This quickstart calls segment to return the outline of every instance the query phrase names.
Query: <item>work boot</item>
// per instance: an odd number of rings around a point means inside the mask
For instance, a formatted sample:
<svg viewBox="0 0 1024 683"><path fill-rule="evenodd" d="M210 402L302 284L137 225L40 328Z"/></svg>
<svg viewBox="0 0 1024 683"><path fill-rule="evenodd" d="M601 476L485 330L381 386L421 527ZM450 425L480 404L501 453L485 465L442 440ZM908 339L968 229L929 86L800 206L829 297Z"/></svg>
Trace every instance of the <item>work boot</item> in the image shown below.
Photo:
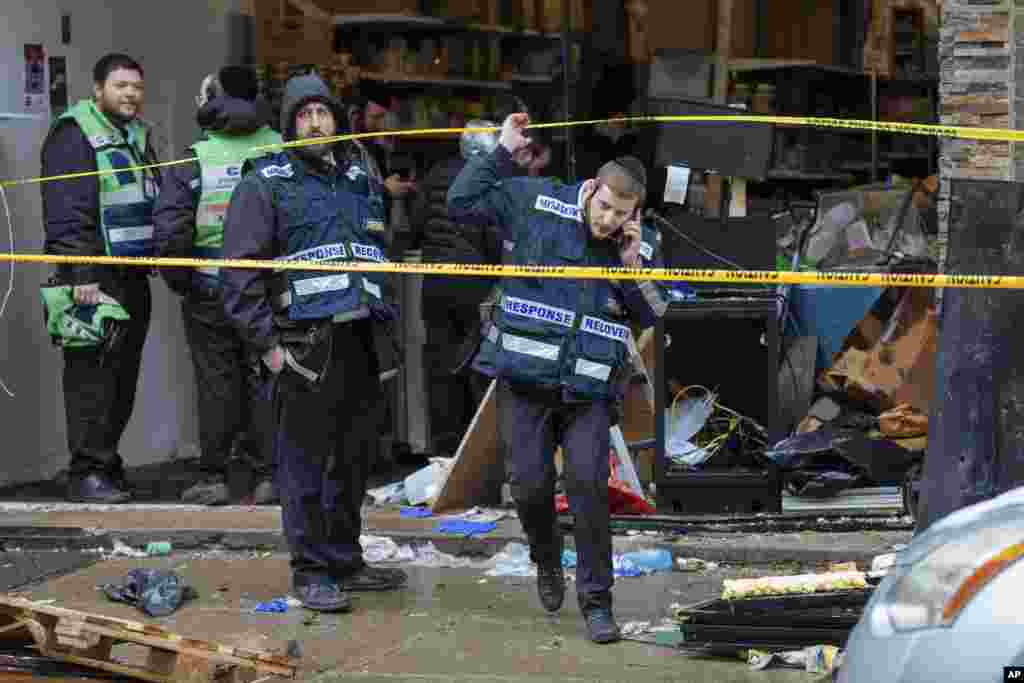
<svg viewBox="0 0 1024 683"><path fill-rule="evenodd" d="M311 576L301 575L296 575L293 581L293 589L296 597L306 609L321 612L346 612L351 610L352 605L351 596L336 583L327 577L316 575Z"/></svg>
<svg viewBox="0 0 1024 683"><path fill-rule="evenodd" d="M125 502L131 498L130 494L120 488L106 475L99 473L92 473L84 475L71 475L69 479L67 496L70 502L79 503L110 504L117 504Z"/></svg>
<svg viewBox="0 0 1024 683"><path fill-rule="evenodd" d="M338 582L343 590L352 592L365 591L385 591L398 589L406 583L408 576L403 570L394 568L372 567L365 564L360 570L338 578Z"/></svg>
<svg viewBox="0 0 1024 683"><path fill-rule="evenodd" d="M253 501L253 505L272 505L277 504L281 501L276 488L272 480L267 479L260 482L255 489L252 496Z"/></svg>
<svg viewBox="0 0 1024 683"><path fill-rule="evenodd" d="M186 490L182 495L181 499L183 503L214 506L227 504L230 498L227 484L224 475L216 474L204 478Z"/></svg>
<svg viewBox="0 0 1024 683"><path fill-rule="evenodd" d="M603 644L615 642L621 639L621 633L610 608L606 607L591 607L583 611L590 640L595 643Z"/></svg>
<svg viewBox="0 0 1024 683"><path fill-rule="evenodd" d="M540 601L545 610L550 613L557 612L563 604L566 586L563 567L559 564L538 564L537 571L537 588Z"/></svg>

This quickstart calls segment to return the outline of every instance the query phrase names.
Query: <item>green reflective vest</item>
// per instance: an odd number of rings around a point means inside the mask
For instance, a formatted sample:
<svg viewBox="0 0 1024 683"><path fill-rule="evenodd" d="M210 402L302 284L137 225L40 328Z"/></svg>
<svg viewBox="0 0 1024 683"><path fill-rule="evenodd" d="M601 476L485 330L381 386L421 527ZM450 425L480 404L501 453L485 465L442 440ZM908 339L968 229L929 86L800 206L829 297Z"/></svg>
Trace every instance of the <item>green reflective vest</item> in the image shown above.
<svg viewBox="0 0 1024 683"><path fill-rule="evenodd" d="M146 163L147 128L140 121L134 120L122 127L114 126L92 100L82 100L57 119L73 119L80 128L96 152L100 198L100 228L107 254L113 256L153 256L154 251L152 212L157 190L152 169L142 170L135 168Z"/></svg>
<svg viewBox="0 0 1024 683"><path fill-rule="evenodd" d="M197 258L222 258L224 220L231 195L241 179L241 169L247 159L256 158L277 150L271 147L282 144L281 136L267 125L251 134L242 136L229 136L213 132L207 132L208 138L193 145L193 149L199 161L201 173L200 179L201 191L196 218L196 227L193 243L193 256ZM200 267L196 275L206 279L208 285L215 285L218 275L218 267Z"/></svg>

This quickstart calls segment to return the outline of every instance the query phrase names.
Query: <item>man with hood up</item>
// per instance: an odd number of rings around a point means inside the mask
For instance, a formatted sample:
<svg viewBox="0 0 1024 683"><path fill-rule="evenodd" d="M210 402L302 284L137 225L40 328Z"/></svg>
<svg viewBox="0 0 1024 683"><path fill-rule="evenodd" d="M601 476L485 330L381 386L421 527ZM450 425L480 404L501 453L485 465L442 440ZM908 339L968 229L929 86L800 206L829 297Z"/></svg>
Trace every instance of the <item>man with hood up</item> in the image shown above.
<svg viewBox="0 0 1024 683"><path fill-rule="evenodd" d="M275 456L284 530L290 547L293 591L306 608L318 611L348 611L351 607L350 591L395 589L406 581L404 572L366 566L360 545L361 513L370 462L380 428L380 366L374 347L374 328L397 318L395 307L384 297L381 273L350 271L259 270L232 268L222 271L224 310L249 349L261 359L265 380L274 395L277 431ZM283 263L386 261L381 209L352 191L347 179L348 165L338 144L316 140L344 133L344 111L319 77L308 75L290 79L283 95L281 128L285 142L298 141L284 151L247 162L228 208L224 233L223 257L231 259L280 259Z"/></svg>
<svg viewBox="0 0 1024 683"><path fill-rule="evenodd" d="M194 504L221 505L229 503L228 469L244 465L261 479L252 494L254 504L275 503L269 441L270 402L255 396L251 367L244 345L222 311L220 277L216 266L196 269L165 269L161 271L170 288L182 297L182 312L196 379L200 433L199 481L185 491L181 501ZM258 83L255 73L247 67L228 66L204 79L198 99L197 123L204 132L203 138L188 148L186 154L197 158L197 162L171 167L165 190L155 207L154 222L159 252L162 257L220 258L225 214L231 194L240 180L243 161L270 153L269 146L281 143L280 135L267 126L266 115L258 100Z"/></svg>

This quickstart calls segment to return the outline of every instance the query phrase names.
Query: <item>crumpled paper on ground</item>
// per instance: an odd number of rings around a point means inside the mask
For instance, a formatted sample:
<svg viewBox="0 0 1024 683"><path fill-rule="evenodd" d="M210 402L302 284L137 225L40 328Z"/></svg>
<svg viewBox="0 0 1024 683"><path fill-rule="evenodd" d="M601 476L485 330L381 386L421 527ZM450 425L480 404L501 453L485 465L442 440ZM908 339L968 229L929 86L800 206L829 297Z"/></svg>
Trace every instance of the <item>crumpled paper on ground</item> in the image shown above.
<svg viewBox="0 0 1024 683"><path fill-rule="evenodd" d="M841 662L842 651L837 647L829 645L816 645L793 651L771 653L752 649L748 651L748 663L752 670L764 670L774 663L783 667L801 669L809 673L822 674L831 672L838 667Z"/></svg>

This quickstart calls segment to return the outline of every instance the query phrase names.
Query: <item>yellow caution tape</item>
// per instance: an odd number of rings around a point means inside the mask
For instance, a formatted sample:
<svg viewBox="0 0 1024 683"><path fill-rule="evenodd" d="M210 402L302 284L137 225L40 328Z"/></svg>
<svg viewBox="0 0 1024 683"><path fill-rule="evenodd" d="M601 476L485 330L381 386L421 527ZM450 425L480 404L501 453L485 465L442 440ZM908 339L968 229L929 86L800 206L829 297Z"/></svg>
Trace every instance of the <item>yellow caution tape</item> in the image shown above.
<svg viewBox="0 0 1024 683"><path fill-rule="evenodd" d="M882 132L978 140L1020 142L1024 140L1024 132L1010 129L981 128L820 117L803 117L752 115L668 115L664 116L646 116L540 123L529 124L528 129L562 128L609 123L635 124L648 123L750 123ZM254 147L250 151L261 152L319 144L326 144L378 137L392 137L457 134L470 130L476 132L501 131L499 127L475 128L434 128L339 135ZM50 176L0 181L1 186L24 185L172 166L196 161L195 156L183 159L125 168L91 171Z"/></svg>
<svg viewBox="0 0 1024 683"><path fill-rule="evenodd" d="M800 284L857 287L902 286L909 287L999 289L1024 289L1024 277L1016 276L826 272L751 271L669 268L613 268L421 263L336 263L225 259L143 258L0 253L0 260L16 263L91 264L137 267L205 267L314 271L373 272L454 276L677 281L736 284ZM883 132L994 141L1024 141L1024 131L833 118L747 115L672 115L630 117L529 124L528 129L562 128L607 123L637 124L644 123L711 123L768 124ZM349 134L254 147L251 151L265 151L378 137L460 134L468 130L476 132L500 132L500 127L481 128L437 128ZM0 181L0 187L39 183L172 166L196 161L195 156L183 159L104 171L92 171L52 176Z"/></svg>
<svg viewBox="0 0 1024 683"><path fill-rule="evenodd" d="M0 253L0 261L20 263L93 264L138 267L175 267L194 268L213 265L221 268L348 272L368 272L477 277L523 277L527 278L680 281L695 283L756 284L780 285L787 284L823 285L851 287L894 287L997 289L1024 289L1024 276L872 273L840 272L807 272L670 268L625 268L569 266L538 266L391 262L384 263L348 262L343 263L266 260L89 256Z"/></svg>

